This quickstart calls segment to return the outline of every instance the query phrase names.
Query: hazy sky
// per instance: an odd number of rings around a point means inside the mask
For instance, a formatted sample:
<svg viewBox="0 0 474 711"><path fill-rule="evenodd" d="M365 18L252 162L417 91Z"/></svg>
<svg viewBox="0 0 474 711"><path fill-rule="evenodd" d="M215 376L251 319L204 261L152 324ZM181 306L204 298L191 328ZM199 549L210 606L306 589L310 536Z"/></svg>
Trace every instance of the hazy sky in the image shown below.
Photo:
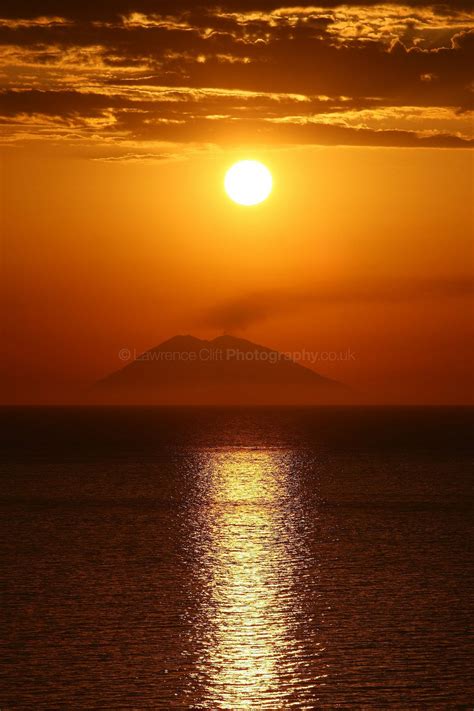
<svg viewBox="0 0 474 711"><path fill-rule="evenodd" d="M53 402L74 400L74 392L122 365L118 353L123 347L138 353L179 332L210 338L226 331L281 350L320 352L322 357L310 367L354 386L366 401L417 402L466 402L472 400L472 121L474 25L470 2L433 6L423 1L391 5L324 2L293 7L263 0L211 3L123 0L112 3L4 1L0 14L0 101L2 280L5 328L4 347L5 402ZM247 209L231 203L222 189L225 170L240 158L262 159L274 174L274 194L262 205Z"/></svg>

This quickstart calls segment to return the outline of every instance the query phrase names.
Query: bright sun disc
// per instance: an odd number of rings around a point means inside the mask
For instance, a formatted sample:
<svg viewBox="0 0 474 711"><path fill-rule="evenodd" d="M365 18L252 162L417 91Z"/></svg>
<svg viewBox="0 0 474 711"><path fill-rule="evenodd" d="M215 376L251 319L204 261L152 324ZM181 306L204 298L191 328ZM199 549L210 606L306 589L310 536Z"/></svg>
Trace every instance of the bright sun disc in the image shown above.
<svg viewBox="0 0 474 711"><path fill-rule="evenodd" d="M235 202L241 205L249 206L258 204L265 200L269 195L272 189L272 177L270 171L260 162L253 160L243 160L233 165L226 173L224 185L228 196Z"/></svg>

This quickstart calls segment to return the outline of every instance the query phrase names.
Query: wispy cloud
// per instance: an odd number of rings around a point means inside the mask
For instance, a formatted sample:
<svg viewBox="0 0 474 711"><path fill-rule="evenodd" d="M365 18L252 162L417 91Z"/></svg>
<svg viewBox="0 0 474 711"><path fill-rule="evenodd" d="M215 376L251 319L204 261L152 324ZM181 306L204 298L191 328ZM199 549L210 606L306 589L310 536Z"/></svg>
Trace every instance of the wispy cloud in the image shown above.
<svg viewBox="0 0 474 711"><path fill-rule="evenodd" d="M458 279L427 279L386 282L368 285L363 283L322 285L303 291L274 290L250 293L242 297L217 304L201 315L200 320L206 325L225 330L242 329L265 320L294 313L302 309L317 309L339 304L390 303L401 303L415 300L456 298L474 295L474 280L467 278Z"/></svg>
<svg viewBox="0 0 474 711"><path fill-rule="evenodd" d="M100 162L131 163L152 163L182 160L184 156L182 152L178 153L162 152L164 153L128 153L121 155L107 156L94 158L93 160Z"/></svg>

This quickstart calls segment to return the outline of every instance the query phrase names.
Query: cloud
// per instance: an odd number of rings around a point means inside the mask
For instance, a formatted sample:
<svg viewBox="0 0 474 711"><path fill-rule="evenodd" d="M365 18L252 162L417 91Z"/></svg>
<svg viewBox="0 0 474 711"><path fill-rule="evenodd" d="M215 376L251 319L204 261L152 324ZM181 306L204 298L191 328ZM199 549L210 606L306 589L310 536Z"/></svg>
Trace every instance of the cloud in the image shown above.
<svg viewBox="0 0 474 711"><path fill-rule="evenodd" d="M473 107L474 20L466 2L448 6L419 2L398 4L321 2L316 6L300 3L292 8L261 0L217 3L163 2L118 0L112 4L45 1L40 3L6 0L0 13L0 59L2 132L7 140L21 142L25 136L22 129L27 122L41 124L40 116L55 117L85 138L91 121L105 124L104 139L145 141L208 142L273 142L369 145L467 147L468 121L461 115ZM442 115L433 108L447 110Z"/></svg>
<svg viewBox="0 0 474 711"><path fill-rule="evenodd" d="M121 155L117 155L93 158L93 160L100 162L125 163L147 163L151 164L159 162L164 162L182 160L184 155L181 153L161 152L163 153L129 153Z"/></svg>
<svg viewBox="0 0 474 711"><path fill-rule="evenodd" d="M92 0L70 0L67 4L62 0L2 0L2 16L10 18L32 18L44 16L61 16L65 15L69 18L82 21L99 17L103 20L113 21L130 14L137 13L146 15L156 13L158 7L161 14L173 14L185 12L223 11L237 13L260 12L270 13L292 5L291 3L273 0L159 0L159 4L156 0L117 0L107 3L98 3ZM468 0L452 0L452 3L437 6L447 8L447 14L454 8L458 10L471 10L473 4ZM364 2L347 0L343 3L343 7L368 7L380 5L380 0L368 0ZM434 6L433 0L406 0L401 4L406 7L421 8ZM318 8L335 8L341 6L340 0L319 0L317 4ZM293 4L302 9L314 8L315 2L303 2L299 1Z"/></svg>
<svg viewBox="0 0 474 711"><path fill-rule="evenodd" d="M0 27L16 30L18 29L25 28L47 27L49 28L68 25L72 25L74 21L66 19L63 17L49 17L39 16L41 17L27 18L0 18Z"/></svg>
<svg viewBox="0 0 474 711"><path fill-rule="evenodd" d="M472 120L469 114L459 115L451 109L421 107L383 107L374 99L352 100L346 97L306 97L302 95L242 92L206 89L149 87L126 85L106 93L83 91L6 91L0 94L0 119L4 136L11 130L14 134L28 126L40 130L46 139L49 130L53 139L66 128L84 139L90 139L92 130L97 130L93 136L98 143L114 140L117 145L123 142L128 154L130 141L141 142L196 143L220 145L252 145L268 146L297 144L322 145L370 145L410 147L470 148L474 142L468 138Z"/></svg>
<svg viewBox="0 0 474 711"><path fill-rule="evenodd" d="M355 284L323 285L305 291L295 292L279 290L247 294L242 297L215 305L200 317L204 325L224 330L243 329L265 320L298 312L303 308L322 308L339 304L398 303L409 302L414 300L456 298L474 295L474 281L470 279L433 279L391 282L384 282L377 285Z"/></svg>

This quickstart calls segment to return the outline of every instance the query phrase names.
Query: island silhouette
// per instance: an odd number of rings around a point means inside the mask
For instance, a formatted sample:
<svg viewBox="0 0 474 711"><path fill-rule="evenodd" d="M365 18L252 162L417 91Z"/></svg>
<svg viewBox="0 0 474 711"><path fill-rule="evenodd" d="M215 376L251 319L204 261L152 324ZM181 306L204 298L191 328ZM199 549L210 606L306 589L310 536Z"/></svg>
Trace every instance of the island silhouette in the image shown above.
<svg viewBox="0 0 474 711"><path fill-rule="evenodd" d="M244 339L228 335L219 336L211 340L203 340L190 335L178 335L139 355L122 368L97 382L93 389L93 396L97 401L113 404L213 405L303 405L344 402L349 392L346 386L292 360L288 355ZM125 357L133 357L129 350L125 350Z"/></svg>

